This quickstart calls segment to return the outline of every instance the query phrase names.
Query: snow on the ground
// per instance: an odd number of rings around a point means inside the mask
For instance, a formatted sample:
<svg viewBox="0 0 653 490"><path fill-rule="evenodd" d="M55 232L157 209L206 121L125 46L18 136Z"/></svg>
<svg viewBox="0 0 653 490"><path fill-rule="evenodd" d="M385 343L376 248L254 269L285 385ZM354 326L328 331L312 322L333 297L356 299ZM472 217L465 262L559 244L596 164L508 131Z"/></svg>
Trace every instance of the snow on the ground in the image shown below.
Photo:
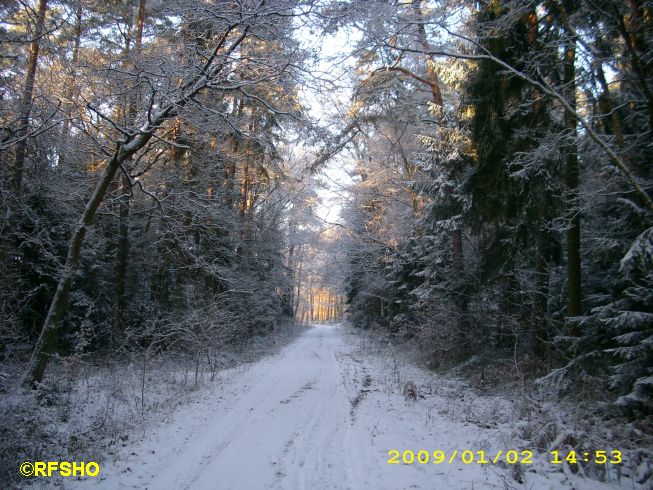
<svg viewBox="0 0 653 490"><path fill-rule="evenodd" d="M516 466L463 464L458 457L453 464L388 464L388 450L442 450L449 456L453 450L485 450L487 455L520 447L510 447L510 401L479 397L455 382L444 380L417 368L368 353L357 334L346 327L318 326L309 329L287 348L244 369L226 371L219 383L168 417L139 440L124 446L115 460L102 463L100 476L82 481L64 481L64 488L115 489L294 489L491 489L495 488L560 489L634 488L629 480L614 481L610 485L569 473L546 461L546 455L536 455L533 466L523 466L522 484L515 481ZM419 392L416 400L404 398L401 387L413 380Z"/></svg>

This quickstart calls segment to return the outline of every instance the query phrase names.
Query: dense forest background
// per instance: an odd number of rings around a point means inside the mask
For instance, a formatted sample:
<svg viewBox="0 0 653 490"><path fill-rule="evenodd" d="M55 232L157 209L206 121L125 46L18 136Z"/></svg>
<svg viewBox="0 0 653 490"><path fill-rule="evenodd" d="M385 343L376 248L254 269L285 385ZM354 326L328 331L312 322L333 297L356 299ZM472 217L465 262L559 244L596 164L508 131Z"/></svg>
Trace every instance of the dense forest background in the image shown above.
<svg viewBox="0 0 653 490"><path fill-rule="evenodd" d="M38 346L28 377L41 380L48 355L88 352L116 352L145 348L153 343L202 350L269 331L293 318L293 268L288 264L291 209L303 199L301 187L293 180L292 162L287 161L289 133L297 132L302 125L297 76L304 56L292 36L292 3L271 5L141 2L42 2L32 5L12 1L3 7L3 135L2 342L4 358L19 356L21 346Z"/></svg>
<svg viewBox="0 0 653 490"><path fill-rule="evenodd" d="M357 182L342 215L351 231L344 239L348 248L347 300L352 323L362 326L375 326L421 345L432 368L464 365L481 382L500 383L512 374L536 380L538 386L562 395L582 393L593 399L610 399L629 416L651 415L653 315L651 167L653 118L651 2L555 1L551 2L503 1L443 3L415 2L382 5L372 13L363 2L355 9L362 34L356 54L358 80L350 113L352 129L360 134L351 145Z"/></svg>
<svg viewBox="0 0 653 490"><path fill-rule="evenodd" d="M212 367L223 348L269 334L290 323L348 320L358 327L384 331L396 341L415 344L431 368L463 367L485 387L516 379L560 396L580 395L599 402L603 416L635 418L647 428L653 406L653 54L653 3L647 0L321 1L9 0L0 5L0 372L3 386L46 387L80 364L117 363L139 353L189 353ZM337 78L321 70L312 40L338 37L349 34ZM335 164L341 166L339 218L320 218L320 184ZM326 106L318 117L305 97L312 90Z"/></svg>

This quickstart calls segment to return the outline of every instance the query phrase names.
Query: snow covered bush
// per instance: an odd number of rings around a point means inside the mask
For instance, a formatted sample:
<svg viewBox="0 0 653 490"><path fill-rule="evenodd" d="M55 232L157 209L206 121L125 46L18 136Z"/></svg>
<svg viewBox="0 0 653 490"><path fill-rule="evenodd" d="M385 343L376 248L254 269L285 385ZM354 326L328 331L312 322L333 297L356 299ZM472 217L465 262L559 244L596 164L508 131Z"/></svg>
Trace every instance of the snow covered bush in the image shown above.
<svg viewBox="0 0 653 490"><path fill-rule="evenodd" d="M571 320L582 334L571 341L577 352L576 358L564 368L557 370L558 378L562 379L570 376L575 379L591 376L594 380L608 369L609 375L608 386L617 394L616 405L630 416L651 414L653 407L653 227L638 236L621 261L618 275L613 284L612 292L603 305L593 308L589 314Z"/></svg>
<svg viewBox="0 0 653 490"><path fill-rule="evenodd" d="M613 335L617 346L606 350L617 358L611 378L611 386L620 393L617 403L621 408L651 413L653 409L653 228L650 228L639 236L621 262L619 279L617 283L618 294L615 300L596 311L598 321L604 323Z"/></svg>

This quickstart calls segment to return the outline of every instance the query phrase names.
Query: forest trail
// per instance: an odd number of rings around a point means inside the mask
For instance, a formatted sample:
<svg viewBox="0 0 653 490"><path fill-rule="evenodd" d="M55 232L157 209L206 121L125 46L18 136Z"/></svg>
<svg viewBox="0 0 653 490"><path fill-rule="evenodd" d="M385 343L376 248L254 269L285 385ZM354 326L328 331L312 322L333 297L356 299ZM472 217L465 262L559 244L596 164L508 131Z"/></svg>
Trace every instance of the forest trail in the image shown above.
<svg viewBox="0 0 653 490"><path fill-rule="evenodd" d="M281 352L243 369L231 370L231 375L207 397L180 409L140 441L128 444L116 462L103 463L100 478L65 484L69 488L215 489L388 489L411 488L445 489L518 488L507 469L491 465L464 465L458 460L451 464L387 464L389 450L444 450L448 454L455 449L484 449L489 453L495 451L497 428L487 429L460 420L463 404L451 408L451 396L463 401L465 394L457 390L444 396L420 384L427 395L416 400L405 400L401 395L396 377L405 375L363 352L357 334L342 326L317 326L309 329ZM597 482L567 481L562 473L552 474L550 467L526 477L532 488L564 488L573 483L576 488L604 488Z"/></svg>

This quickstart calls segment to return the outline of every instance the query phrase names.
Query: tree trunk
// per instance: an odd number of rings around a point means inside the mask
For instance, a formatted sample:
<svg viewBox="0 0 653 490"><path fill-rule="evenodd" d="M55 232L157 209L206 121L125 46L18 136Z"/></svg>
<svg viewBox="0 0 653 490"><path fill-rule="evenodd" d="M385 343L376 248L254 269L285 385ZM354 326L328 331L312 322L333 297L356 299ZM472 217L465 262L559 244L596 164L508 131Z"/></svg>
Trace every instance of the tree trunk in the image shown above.
<svg viewBox="0 0 653 490"><path fill-rule="evenodd" d="M74 89L75 70L77 66L81 41L82 23L82 15L83 13L81 1L76 10L75 18L74 41L71 64L71 73L69 78L68 97L70 100L66 102L64 112L67 116L63 123L62 130L62 138L64 146L68 143L68 139L70 135L70 127L72 115L70 114L76 100Z"/></svg>
<svg viewBox="0 0 653 490"><path fill-rule="evenodd" d="M29 49L29 58L23 91L20 102L17 136L20 138L16 145L13 178L13 188L18 198L22 192L25 155L26 157L27 137L35 82L41 38L44 33L45 18L47 9L47 0L40 0L37 15L37 20L34 32L34 36Z"/></svg>
<svg viewBox="0 0 653 490"><path fill-rule="evenodd" d="M129 250L129 220L130 204L131 182L128 176L122 174L119 201L119 224L118 243L116 259L116 272L115 299L112 323L111 341L112 347L114 347L123 330L124 314L126 307L126 275L128 266Z"/></svg>
<svg viewBox="0 0 653 490"><path fill-rule="evenodd" d="M49 308L43 328L34 348L33 354L22 382L28 383L41 381L50 356L54 349L56 341L58 327L68 300L68 296L72 282L78 267L81 250L87 228L91 223L96 212L121 162L121 152L116 152L106 168L101 178L85 208L71 239L63 272L59 279L56 291Z"/></svg>
<svg viewBox="0 0 653 490"><path fill-rule="evenodd" d="M649 130L653 132L653 89L649 84L650 53L644 36L641 36L643 30L644 16L644 8L635 1L629 0L629 12L624 17L620 12L616 5L612 6L617 21L619 30L621 34L628 53L633 74L639 83L639 91L647 100ZM650 12L646 15L650 20Z"/></svg>
<svg viewBox="0 0 653 490"><path fill-rule="evenodd" d="M119 189L119 224L118 243L116 261L116 292L112 325L112 345L116 342L124 330L124 314L127 306L126 295L126 275L128 268L130 243L129 238L129 223L132 191L131 190L132 183L129 174L132 166L130 161L126 161L124 168L125 172L120 174L120 180L122 184ZM145 0L140 0L136 15L136 32L134 42L134 58L137 62L142 52L142 41L144 22ZM139 84L134 84L125 109L125 124L128 129L134 125L137 115L139 100ZM129 60L129 43L125 50L125 57ZM128 66L135 63L127 61Z"/></svg>
<svg viewBox="0 0 653 490"><path fill-rule="evenodd" d="M225 192L225 202L230 209L233 206L236 169L236 159L240 150L240 136L237 134L233 134L231 138L232 154L225 167L225 180L224 184ZM237 119L241 118L244 106L243 98L234 103L234 108L232 113L235 113Z"/></svg>
<svg viewBox="0 0 653 490"><path fill-rule="evenodd" d="M298 271L296 279L296 292L294 310L296 316L299 311L300 302L301 296L301 286L302 278L303 260L302 247L300 244L300 248L299 255L300 253Z"/></svg>
<svg viewBox="0 0 653 490"><path fill-rule="evenodd" d="M614 135L616 143L619 149L623 150L625 145L621 121L618 111L615 110L610 89L602 67L600 64L596 71L597 78L602 88L603 92L599 97L598 101L599 109L605 116L603 119L603 124L606 133Z"/></svg>
<svg viewBox="0 0 653 490"><path fill-rule="evenodd" d="M0 258L7 276L11 275L18 261L13 254L19 254L20 240L18 236L20 225L20 202L23 189L23 178L29 128L29 121L32 108L33 97L40 46L40 41L44 34L45 28L45 19L47 11L47 0L40 0L37 13L37 19L32 40L29 49L29 55L26 74L18 109L18 127L13 135L9 130L6 139L13 137L19 138L14 148L14 165L12 171L11 185L14 195L10 200L4 225L0 230L0 236L2 240L0 244ZM11 287L8 280L2 280L0 286L1 291Z"/></svg>
<svg viewBox="0 0 653 490"><path fill-rule="evenodd" d="M536 221L537 229L534 286L531 323L532 327L532 346L534 354L542 356L546 353L546 342L548 338L548 320L547 316L548 304L549 264L550 244L547 195L544 183L541 179L535 183L536 189ZM534 126L541 127L545 125L543 97L540 89L535 86L532 90L533 103L532 108L533 122ZM525 20L528 30L527 37L530 50L537 50L538 26L538 17L534 10L525 15Z"/></svg>
<svg viewBox="0 0 653 490"><path fill-rule="evenodd" d="M566 150L566 181L569 204L569 223L567 231L567 316L577 316L581 314L581 256L580 252L581 234L580 211L578 205L579 168L577 149L577 123L576 118L570 111L566 111L566 126L572 139ZM574 110L576 109L575 59L576 51L575 40L569 40L566 48L564 66L564 80L567 93L567 99Z"/></svg>
<svg viewBox="0 0 653 490"><path fill-rule="evenodd" d="M540 356L544 355L547 349L546 344L548 337L548 321L547 317L548 303L549 277L549 243L550 239L548 227L548 223L545 216L546 208L544 196L541 194L538 209L538 227L536 247L535 273L532 312L533 346L533 350L536 355Z"/></svg>

